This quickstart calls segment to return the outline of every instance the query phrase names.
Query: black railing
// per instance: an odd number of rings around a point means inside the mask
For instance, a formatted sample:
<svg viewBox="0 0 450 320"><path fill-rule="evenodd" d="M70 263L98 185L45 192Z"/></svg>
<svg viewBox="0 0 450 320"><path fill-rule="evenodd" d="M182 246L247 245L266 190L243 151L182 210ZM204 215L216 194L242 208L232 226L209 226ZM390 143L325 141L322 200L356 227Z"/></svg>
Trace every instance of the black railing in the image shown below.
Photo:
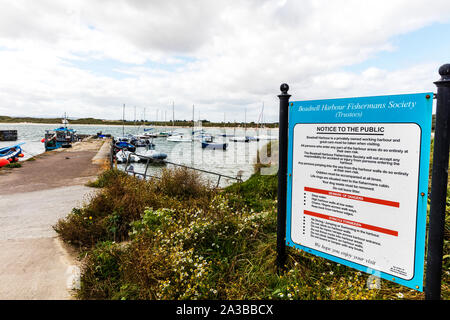
<svg viewBox="0 0 450 320"><path fill-rule="evenodd" d="M218 177L216 188L218 188L222 177L228 179L235 180L240 183L242 182L242 174L240 173L235 177L215 172L197 168L192 167L182 164L172 162L165 160L157 160L153 158L141 155L139 155L134 152L128 154L127 159L125 166L125 172L132 175L142 177L145 181L148 177L152 178L161 179L161 177L155 176L148 173L148 169L151 164L157 162L157 163L168 164L189 169L200 172L208 174L215 175ZM130 160L131 156L136 156L145 162L145 172L138 172L134 171L134 166L130 171L131 162Z"/></svg>

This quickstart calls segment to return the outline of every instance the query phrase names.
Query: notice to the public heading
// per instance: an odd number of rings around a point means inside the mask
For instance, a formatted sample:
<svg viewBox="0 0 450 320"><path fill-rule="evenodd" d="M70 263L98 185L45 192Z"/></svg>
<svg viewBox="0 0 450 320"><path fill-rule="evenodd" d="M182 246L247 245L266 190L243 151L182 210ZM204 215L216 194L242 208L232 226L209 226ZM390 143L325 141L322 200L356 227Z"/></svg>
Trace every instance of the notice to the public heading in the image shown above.
<svg viewBox="0 0 450 320"><path fill-rule="evenodd" d="M293 145L291 238L297 244L377 270L407 280L414 277L415 239L417 208L421 128L415 123L371 123L334 124L298 124L294 126Z"/></svg>

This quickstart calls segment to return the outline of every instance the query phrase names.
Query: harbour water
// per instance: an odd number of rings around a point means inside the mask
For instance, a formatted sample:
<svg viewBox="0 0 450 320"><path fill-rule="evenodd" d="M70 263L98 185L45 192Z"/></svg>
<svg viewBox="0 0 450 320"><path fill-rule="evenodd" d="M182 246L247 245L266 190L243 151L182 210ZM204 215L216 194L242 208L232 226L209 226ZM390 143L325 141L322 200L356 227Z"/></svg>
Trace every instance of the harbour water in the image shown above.
<svg viewBox="0 0 450 320"><path fill-rule="evenodd" d="M241 174L243 180L247 179L254 171L253 166L255 162L257 151L267 144L268 140L264 140L245 142L232 142L228 136L249 136L264 135L272 137L278 137L278 129L270 129L266 128L257 130L253 128L230 128L204 127L204 132L215 136L215 142L225 142L229 144L227 150L217 150L201 149L201 141L185 142L172 142L163 137L152 139L156 150L167 154L167 161L217 173L233 177ZM51 130L60 126L55 124L21 124L0 124L0 130L18 130L18 138L17 142L0 142L0 148L17 143L26 142L23 146L24 156L22 161L39 154L45 152L44 145L41 140L44 136L45 130ZM117 137L129 134L144 134L143 127L112 125L68 125L80 134L90 134L94 135L100 132ZM190 134L193 128L182 127L155 127L153 131L172 131ZM171 166L154 165L149 167L147 173L156 176L160 176L162 168ZM201 173L203 177L213 184L217 183L219 177L211 174ZM145 165L141 163L133 163L134 171L144 173ZM236 181L228 179L222 177L220 181L221 187ZM118 164L119 169L124 169L125 165ZM224 133L228 137L221 137Z"/></svg>

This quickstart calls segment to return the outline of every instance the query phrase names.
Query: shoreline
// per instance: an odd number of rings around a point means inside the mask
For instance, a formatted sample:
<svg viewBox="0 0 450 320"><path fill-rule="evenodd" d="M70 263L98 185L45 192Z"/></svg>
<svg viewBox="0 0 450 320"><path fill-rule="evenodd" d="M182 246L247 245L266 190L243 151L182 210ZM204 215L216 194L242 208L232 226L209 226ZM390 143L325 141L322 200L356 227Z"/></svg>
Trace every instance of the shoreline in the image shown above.
<svg viewBox="0 0 450 320"><path fill-rule="evenodd" d="M218 129L232 130L237 129L244 130L242 129L267 131L268 130L273 131L278 130L278 127L272 128L267 128L269 127L264 128L250 127L229 127L207 126L203 126L194 128L200 129L198 128ZM56 127L63 124L48 123L24 122L0 122L0 125L10 126L19 125L44 126L54 126ZM73 126L88 127L104 127L106 128L110 127L114 127L121 128L123 125L113 124L78 124L74 123L68 125L69 128ZM171 128L180 129L189 129L193 127L187 126L163 126L157 125L159 126L148 126L148 128L154 128L165 129L169 132ZM129 124L124 127L135 127ZM144 126L135 126L139 128Z"/></svg>
<svg viewBox="0 0 450 320"><path fill-rule="evenodd" d="M196 128L201 128L224 129L250 129L271 130L275 130L279 127L269 127L259 128L255 126L224 126L226 127L220 126L206 126L202 125L202 126ZM56 127L62 125L57 123L47 123L25 122L0 122L0 125L30 125L41 126L39 125L46 126L54 126ZM68 127L73 126L110 127L122 127L122 124L85 124L69 123ZM166 125L168 126L160 125L145 125L150 128L152 127L159 128L167 128L168 130L171 128L193 128L190 126L178 126ZM124 127L143 127L143 125L136 126L133 124L125 124Z"/></svg>

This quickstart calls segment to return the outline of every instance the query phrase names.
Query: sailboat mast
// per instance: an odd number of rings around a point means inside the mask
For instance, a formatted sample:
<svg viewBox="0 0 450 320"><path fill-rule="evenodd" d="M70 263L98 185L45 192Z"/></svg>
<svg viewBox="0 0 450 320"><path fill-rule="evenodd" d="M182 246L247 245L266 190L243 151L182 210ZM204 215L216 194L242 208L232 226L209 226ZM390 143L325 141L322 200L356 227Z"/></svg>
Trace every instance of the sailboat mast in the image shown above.
<svg viewBox="0 0 450 320"><path fill-rule="evenodd" d="M124 136L124 125L125 111L125 104L123 104L123 115L122 122L123 126L122 127L122 136Z"/></svg>
<svg viewBox="0 0 450 320"><path fill-rule="evenodd" d="M136 119L137 121L136 114L136 106L134 106L134 124L136 132L137 132L136 125Z"/></svg>
<svg viewBox="0 0 450 320"><path fill-rule="evenodd" d="M244 135L246 138L246 107L245 107L244 122Z"/></svg>
<svg viewBox="0 0 450 320"><path fill-rule="evenodd" d="M194 116L195 118L194 107L194 103L192 107L193 108L192 111L192 118L193 122L192 131L192 136L194 133L194 129L195 121Z"/></svg>
<svg viewBox="0 0 450 320"><path fill-rule="evenodd" d="M257 136L259 133L259 128L263 126L261 124L263 121L263 116L264 106L264 102L262 102L262 109L260 114L258 120L256 131L257 131Z"/></svg>

